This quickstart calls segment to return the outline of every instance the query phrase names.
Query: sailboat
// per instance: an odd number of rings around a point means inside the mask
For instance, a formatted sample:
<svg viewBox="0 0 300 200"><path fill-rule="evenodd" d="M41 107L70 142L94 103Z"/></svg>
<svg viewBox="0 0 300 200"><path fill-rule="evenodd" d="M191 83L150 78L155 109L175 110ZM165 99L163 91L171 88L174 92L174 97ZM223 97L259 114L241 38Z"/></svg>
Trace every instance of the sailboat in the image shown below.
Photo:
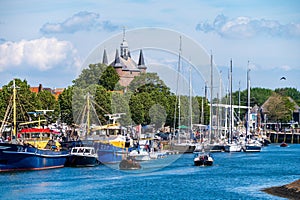
<svg viewBox="0 0 300 200"><path fill-rule="evenodd" d="M250 129L249 131L250 126L249 124L250 118L250 77L249 60L248 62L247 79L247 90L248 96L247 94L248 103L247 101L248 106L247 115L247 123L246 132L245 143L243 147L243 151L246 152L260 152L261 150L262 144L256 140L251 139L250 136Z"/></svg>
<svg viewBox="0 0 300 200"><path fill-rule="evenodd" d="M0 172L7 171L37 170L49 169L56 168L64 167L68 153L67 151L58 151L58 150L54 143L50 145L51 141L48 145L48 147L51 146L51 148L45 149L41 149L27 143L26 138L21 142L17 141L16 105L16 87L15 80L13 80L13 122L12 141L5 143L0 143Z"/></svg>
<svg viewBox="0 0 300 200"><path fill-rule="evenodd" d="M229 120L230 128L228 138L228 144L223 148L225 148L225 152L241 152L242 148L242 147L238 140L237 139L233 139L233 113L232 96L232 59L230 62L230 113Z"/></svg>
<svg viewBox="0 0 300 200"><path fill-rule="evenodd" d="M178 105L176 101L176 103L175 106L178 106L178 127L177 142L172 142L171 147L172 150L177 151L180 153L193 153L196 147L196 145L191 142L191 141L187 139L183 142L181 140L181 129L186 127L180 124L181 120L180 116L181 114L181 103L180 94L177 93ZM179 88L179 79L181 64L181 36L180 39L180 44L178 62L178 67L177 86L177 92ZM174 119L174 130L175 132L176 114L176 109L175 107ZM191 86L191 83L190 84ZM191 105L190 106L191 108ZM191 113L190 114L191 116Z"/></svg>

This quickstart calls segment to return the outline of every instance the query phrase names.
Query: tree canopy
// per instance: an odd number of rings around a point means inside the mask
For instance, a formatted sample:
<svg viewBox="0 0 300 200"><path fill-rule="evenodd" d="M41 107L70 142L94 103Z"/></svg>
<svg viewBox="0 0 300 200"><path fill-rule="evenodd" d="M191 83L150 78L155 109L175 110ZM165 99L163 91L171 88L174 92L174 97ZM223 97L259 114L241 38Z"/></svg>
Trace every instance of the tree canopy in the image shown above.
<svg viewBox="0 0 300 200"><path fill-rule="evenodd" d="M292 117L292 113L295 105L290 101L288 97L283 96L275 92L274 91L266 103L264 109L264 111L267 115L268 119L268 121L277 122L288 122L290 121Z"/></svg>
<svg viewBox="0 0 300 200"><path fill-rule="evenodd" d="M89 85L98 84L99 84L100 78L107 67L106 65L99 63L97 64L90 64L88 67L88 68L82 70L81 75L80 73L79 77L74 80L73 81L74 86L82 88L85 88L89 86Z"/></svg>
<svg viewBox="0 0 300 200"><path fill-rule="evenodd" d="M107 123L108 118L104 115L115 113L127 113L118 120L122 125L143 124L141 125L155 124L156 128L163 126L168 126L173 127L174 121L178 125L178 98L165 84L156 73L142 73L134 78L124 93L118 82L120 78L113 67L100 64L91 64L88 68L83 70L79 77L73 81L74 85L67 87L62 93L56 101L53 95L48 90L43 90L36 94L30 91L30 87L26 80L15 79L17 90L17 99L19 103L17 107L18 121L25 121L31 119L36 121L37 116L29 116L27 112L38 110L47 109L54 110L54 112L48 114L47 119L51 122L55 122L59 117L61 121L70 125L74 123L76 117L80 113L88 93L90 94L95 107L97 117L103 124ZM251 93L250 106L252 107L256 105L261 106L268 100L265 108L267 113L268 121L279 122L289 122L296 104L288 98L292 98L296 103L300 104L300 92L294 88L280 88L273 90L262 88L251 88ZM192 98L193 123L200 123L209 124L209 101L203 97L197 96ZM12 90L13 80L6 85L4 85L0 91L0 117L3 119L12 94ZM181 96L181 124L188 125L190 119L189 100L188 96ZM247 105L247 90L240 91L240 105ZM233 92L233 104L238 105L239 91ZM241 116L244 116L246 111L242 110ZM222 102L226 102L225 97Z"/></svg>
<svg viewBox="0 0 300 200"><path fill-rule="evenodd" d="M108 66L103 72L99 80L99 85L101 85L107 90L111 91L115 90L116 87L117 89L118 80L119 82L120 78L118 74L112 66Z"/></svg>

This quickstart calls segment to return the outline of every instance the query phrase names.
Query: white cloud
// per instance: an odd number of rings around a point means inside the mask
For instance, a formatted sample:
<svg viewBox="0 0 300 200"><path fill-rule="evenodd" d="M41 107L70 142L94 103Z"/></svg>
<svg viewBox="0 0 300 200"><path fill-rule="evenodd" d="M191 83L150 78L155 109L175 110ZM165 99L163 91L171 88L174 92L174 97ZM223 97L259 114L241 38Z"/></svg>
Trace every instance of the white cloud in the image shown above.
<svg viewBox="0 0 300 200"><path fill-rule="evenodd" d="M83 11L73 15L73 16L60 23L48 23L44 24L40 30L41 32L45 34L58 33L74 33L80 31L102 30L114 31L114 30L118 29L118 26L113 24L109 21L101 21L100 19L100 15L97 13Z"/></svg>
<svg viewBox="0 0 300 200"><path fill-rule="evenodd" d="M231 38L251 38L260 35L265 35L275 37L283 37L287 38L300 37L300 24L295 23L283 24L275 20L259 19L254 19L247 17L243 17L243 16L232 19L228 19L225 15L218 15L215 19L213 23L201 22L196 26L196 30L201 31L205 33L212 32L216 33L222 37Z"/></svg>
<svg viewBox="0 0 300 200"><path fill-rule="evenodd" d="M32 67L30 68L35 68L41 71L45 71L57 67L68 67L72 66L76 68L80 66L80 62L77 55L77 51L70 42L66 41L59 41L55 38L42 38L34 40L23 40L19 42L12 42L8 41L0 45L0 72L13 66L21 67L24 65Z"/></svg>
<svg viewBox="0 0 300 200"><path fill-rule="evenodd" d="M279 67L281 69L285 71L290 71L292 68L288 65L283 65Z"/></svg>

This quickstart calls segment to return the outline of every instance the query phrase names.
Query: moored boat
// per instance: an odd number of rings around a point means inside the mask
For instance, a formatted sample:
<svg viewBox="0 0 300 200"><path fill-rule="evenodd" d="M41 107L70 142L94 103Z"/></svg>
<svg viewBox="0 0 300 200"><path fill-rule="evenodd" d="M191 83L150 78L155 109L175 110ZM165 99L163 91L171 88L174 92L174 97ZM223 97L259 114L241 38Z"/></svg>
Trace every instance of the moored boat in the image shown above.
<svg viewBox="0 0 300 200"><path fill-rule="evenodd" d="M225 145L224 149L225 147L225 152L241 152L242 148L242 146L240 144L236 143L232 143Z"/></svg>
<svg viewBox="0 0 300 200"><path fill-rule="evenodd" d="M124 136L119 135L114 139L111 138L115 136L111 136L105 140L106 139L98 140L94 140L93 142L93 146L97 152L98 158L99 161L104 164L112 164L120 162L124 156L126 152L126 147L127 149L130 145L126 141L126 137Z"/></svg>
<svg viewBox="0 0 300 200"><path fill-rule="evenodd" d="M261 150L261 145L252 143L253 144L245 144L243 147L243 151L246 152L260 152Z"/></svg>
<svg viewBox="0 0 300 200"><path fill-rule="evenodd" d="M55 151L48 149L39 149L34 147L30 145L25 145L6 143L0 143L0 172L7 171L14 171L35 170L39 170L57 168L64 167L68 153L67 151Z"/></svg>
<svg viewBox="0 0 300 200"><path fill-rule="evenodd" d="M71 150L70 154L68 157L66 164L66 166L79 167L90 167L95 166L99 164L97 157L97 153L96 155L95 150L93 147L73 147Z"/></svg>
<svg viewBox="0 0 300 200"><path fill-rule="evenodd" d="M30 131L22 132L21 130L17 136L18 124L17 125L16 93L16 89L15 80L13 80L13 91L12 100L11 104L13 105L13 120L11 128L12 129L11 133L7 133L11 136L11 141L7 141L7 143L0 143L0 171L9 171L32 170L39 170L55 168L64 167L65 162L68 155L68 151L59 151L59 144L52 140L50 130L45 131L45 129L39 128ZM9 118L7 115L5 118Z"/></svg>
<svg viewBox="0 0 300 200"><path fill-rule="evenodd" d="M146 161L151 160L150 154L149 150L150 150L148 146L146 145L139 145L139 147L138 148L133 150L130 153L129 151L129 156L134 158L134 160L139 161Z"/></svg>
<svg viewBox="0 0 300 200"><path fill-rule="evenodd" d="M244 152L260 152L262 147L262 145L259 141L255 140L249 139L243 146L242 148Z"/></svg>

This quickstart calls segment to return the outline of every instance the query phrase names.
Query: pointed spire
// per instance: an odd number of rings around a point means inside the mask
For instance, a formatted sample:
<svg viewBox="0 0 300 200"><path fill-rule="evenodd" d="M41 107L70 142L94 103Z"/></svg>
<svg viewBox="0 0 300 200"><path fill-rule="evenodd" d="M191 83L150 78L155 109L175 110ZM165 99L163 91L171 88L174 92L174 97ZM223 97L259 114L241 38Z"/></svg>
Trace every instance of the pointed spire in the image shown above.
<svg viewBox="0 0 300 200"><path fill-rule="evenodd" d="M138 69L146 69L147 67L145 65L143 54L142 50L140 50L140 52L138 64Z"/></svg>
<svg viewBox="0 0 300 200"><path fill-rule="evenodd" d="M123 40L120 46L120 52L121 50L120 55L120 56L126 60L128 59L129 56L130 58L129 53L129 49L128 44L125 37L125 27L123 27Z"/></svg>
<svg viewBox="0 0 300 200"><path fill-rule="evenodd" d="M108 65L108 60L107 56L106 49L104 49L103 56L102 64Z"/></svg>
<svg viewBox="0 0 300 200"><path fill-rule="evenodd" d="M125 41L125 26L123 26L123 41Z"/></svg>
<svg viewBox="0 0 300 200"><path fill-rule="evenodd" d="M129 49L128 52L128 57L131 58L131 54Z"/></svg>
<svg viewBox="0 0 300 200"><path fill-rule="evenodd" d="M118 54L118 49L116 49L115 59L113 63L113 65L115 68L122 67L120 60L119 53Z"/></svg>

